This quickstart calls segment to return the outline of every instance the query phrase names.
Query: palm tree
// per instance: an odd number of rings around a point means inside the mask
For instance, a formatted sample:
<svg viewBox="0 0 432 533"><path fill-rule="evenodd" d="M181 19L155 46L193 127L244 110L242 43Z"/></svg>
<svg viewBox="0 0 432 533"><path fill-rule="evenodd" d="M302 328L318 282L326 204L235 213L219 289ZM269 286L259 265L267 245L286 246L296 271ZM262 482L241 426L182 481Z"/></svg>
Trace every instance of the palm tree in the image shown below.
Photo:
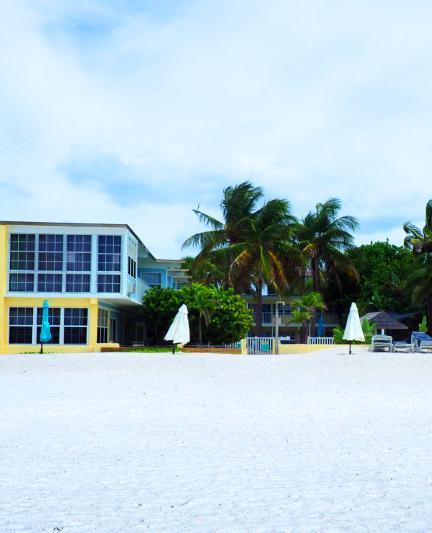
<svg viewBox="0 0 432 533"><path fill-rule="evenodd" d="M312 276L313 290L321 292L322 280L331 273L338 277L338 271L349 271L353 273L354 269L344 252L353 246L354 238L352 234L358 227L358 221L353 216L338 216L341 208L341 201L336 198L332 198L323 203L318 203L314 211L309 212L307 216L303 218L297 229L296 233L300 249L308 261Z"/></svg>
<svg viewBox="0 0 432 533"><path fill-rule="evenodd" d="M201 248L196 259L198 265L201 261L208 260L226 271L228 284L240 292L255 287L257 302L257 311L256 328L258 335L261 331L262 299L263 284L269 284L283 290L289 277L284 269L286 252L289 247L287 243L296 222L290 211L289 201L276 199L264 203L260 209L256 205L263 195L262 189L254 186L249 182L243 182L238 186L225 188L221 207L223 218L222 222L198 210L194 211L202 222L211 229L192 236L184 242L183 247L195 246Z"/></svg>
<svg viewBox="0 0 432 533"><path fill-rule="evenodd" d="M223 222L197 209L193 210L200 222L207 226L209 230L195 234L188 238L183 244L183 248L190 247L199 247L200 251L197 258L206 257L208 253L231 244L241 241L244 234L245 227L249 218L253 215L257 202L262 198L263 194L262 188L253 186L250 182L247 181L233 187L231 186L224 189L221 205L221 209L223 217Z"/></svg>
<svg viewBox="0 0 432 533"><path fill-rule="evenodd" d="M290 321L292 323L299 324L298 329L303 329L303 333L301 341L305 343L307 336L311 335L311 330L314 324L315 315L317 310L322 311L326 308L322 295L319 292L314 291L304 294L303 297L292 302L293 312Z"/></svg>
<svg viewBox="0 0 432 533"><path fill-rule="evenodd" d="M182 268L187 269L189 273L192 282L200 283L206 285L222 286L226 284L227 276L221 267L212 262L210 259L206 258L199 260L195 257L189 256L183 257Z"/></svg>
<svg viewBox="0 0 432 533"><path fill-rule="evenodd" d="M284 269L285 255L289 247L289 241L296 221L290 211L290 203L286 200L275 199L267 202L249 218L245 226L244 239L240 242L230 245L228 249L233 259L230 266L230 279L233 285L248 286L253 286L255 290L257 307L256 322L256 333L260 335L262 326L262 292L265 284L274 287L281 292L286 289L291 272Z"/></svg>
<svg viewBox="0 0 432 533"><path fill-rule="evenodd" d="M432 335L432 200L429 200L426 206L425 220L425 224L422 230L410 222L406 222L403 227L406 234L404 241L404 245L412 251L420 260L420 267L408 282L414 286L412 295L413 303L420 305L426 305L426 312L428 328L428 332Z"/></svg>
<svg viewBox="0 0 432 533"><path fill-rule="evenodd" d="M197 209L193 210L201 223L207 226L208 230L192 235L183 244L183 248L193 247L200 248L193 265L195 270L202 268L210 261L223 275L220 280L225 287L230 286L229 272L231 263L234 258L227 249L231 245L244 240L246 223L256 210L256 205L263 195L262 188L253 186L248 180L236 186L229 186L223 190L223 197L220 207L222 212L223 222ZM240 291L241 287L234 287Z"/></svg>

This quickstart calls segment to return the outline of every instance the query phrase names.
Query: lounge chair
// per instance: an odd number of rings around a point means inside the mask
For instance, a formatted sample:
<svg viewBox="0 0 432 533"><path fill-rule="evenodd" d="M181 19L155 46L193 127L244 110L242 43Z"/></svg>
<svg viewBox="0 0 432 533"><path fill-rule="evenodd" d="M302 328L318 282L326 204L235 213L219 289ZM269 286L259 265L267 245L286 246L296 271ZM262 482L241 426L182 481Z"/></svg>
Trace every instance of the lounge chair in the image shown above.
<svg viewBox="0 0 432 533"><path fill-rule="evenodd" d="M422 332L412 332L411 341L414 347L414 350L418 352L425 350L432 351L432 337L426 333Z"/></svg>
<svg viewBox="0 0 432 533"><path fill-rule="evenodd" d="M393 343L393 339L391 336L383 335L375 335L372 337L371 344L371 350L372 352L383 351L391 351L392 349Z"/></svg>
<svg viewBox="0 0 432 533"><path fill-rule="evenodd" d="M411 352L411 353L415 351L415 348L413 343L406 340L404 341L394 341L392 345L391 350L392 352L405 351Z"/></svg>

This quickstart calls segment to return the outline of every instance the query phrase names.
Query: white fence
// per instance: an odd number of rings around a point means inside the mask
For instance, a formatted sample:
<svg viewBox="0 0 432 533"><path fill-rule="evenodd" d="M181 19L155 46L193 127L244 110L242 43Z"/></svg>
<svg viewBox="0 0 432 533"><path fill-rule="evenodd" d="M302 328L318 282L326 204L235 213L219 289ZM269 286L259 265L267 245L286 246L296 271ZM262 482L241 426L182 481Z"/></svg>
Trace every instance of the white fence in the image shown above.
<svg viewBox="0 0 432 533"><path fill-rule="evenodd" d="M251 355L264 355L273 353L274 341L274 337L247 337L247 353Z"/></svg>
<svg viewBox="0 0 432 533"><path fill-rule="evenodd" d="M332 337L308 337L307 342L307 344L316 345L333 345L334 343L334 338Z"/></svg>

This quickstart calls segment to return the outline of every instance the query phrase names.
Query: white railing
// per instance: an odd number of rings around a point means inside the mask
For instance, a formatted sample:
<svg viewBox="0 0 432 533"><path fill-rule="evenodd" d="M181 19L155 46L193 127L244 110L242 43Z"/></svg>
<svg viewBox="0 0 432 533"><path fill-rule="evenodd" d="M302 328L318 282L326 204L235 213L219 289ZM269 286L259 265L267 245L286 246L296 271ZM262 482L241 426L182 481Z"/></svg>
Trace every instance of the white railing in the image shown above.
<svg viewBox="0 0 432 533"><path fill-rule="evenodd" d="M334 338L332 337L308 337L307 342L307 344L316 345L333 345L334 343Z"/></svg>
<svg viewBox="0 0 432 533"><path fill-rule="evenodd" d="M237 341L239 342L229 343L223 344L223 347L229 349L241 349L241 341Z"/></svg>
<svg viewBox="0 0 432 533"><path fill-rule="evenodd" d="M247 353L251 355L261 355L272 354L273 352L274 341L274 337L247 337Z"/></svg>

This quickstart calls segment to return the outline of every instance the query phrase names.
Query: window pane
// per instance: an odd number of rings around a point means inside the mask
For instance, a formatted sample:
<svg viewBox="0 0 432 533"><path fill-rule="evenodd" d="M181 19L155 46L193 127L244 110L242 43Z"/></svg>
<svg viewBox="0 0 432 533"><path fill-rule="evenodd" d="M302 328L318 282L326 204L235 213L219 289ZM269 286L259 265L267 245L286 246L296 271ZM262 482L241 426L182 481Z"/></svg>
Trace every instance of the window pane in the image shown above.
<svg viewBox="0 0 432 533"><path fill-rule="evenodd" d="M26 326L9 326L9 344L32 344L32 327Z"/></svg>
<svg viewBox="0 0 432 533"><path fill-rule="evenodd" d="M90 292L90 274L66 274L66 292Z"/></svg>
<svg viewBox="0 0 432 533"><path fill-rule="evenodd" d="M104 343L108 342L108 310L102 309L98 309L98 319L97 342L99 343Z"/></svg>
<svg viewBox="0 0 432 533"><path fill-rule="evenodd" d="M159 286L159 288L162 284L162 274L160 273L147 272L143 272L143 279L148 285L152 287L155 286Z"/></svg>
<svg viewBox="0 0 432 533"><path fill-rule="evenodd" d="M100 274L98 276L98 292L113 293L120 293L120 275Z"/></svg>
<svg viewBox="0 0 432 533"><path fill-rule="evenodd" d="M67 235L67 271L78 271L85 272L91 270L91 235Z"/></svg>
<svg viewBox="0 0 432 533"><path fill-rule="evenodd" d="M64 313L64 322L65 326L87 326L88 308L65 308Z"/></svg>
<svg viewBox="0 0 432 533"><path fill-rule="evenodd" d="M39 234L39 244L38 267L39 270L59 271L63 270L63 235Z"/></svg>
<svg viewBox="0 0 432 533"><path fill-rule="evenodd" d="M9 344L32 344L33 318L33 308L17 307L9 308Z"/></svg>
<svg viewBox="0 0 432 533"><path fill-rule="evenodd" d="M121 236L101 235L98 238L98 270L105 272L116 272L121 270Z"/></svg>
<svg viewBox="0 0 432 533"><path fill-rule="evenodd" d="M71 327L65 326L64 331L64 344L87 344L87 327Z"/></svg>
<svg viewBox="0 0 432 533"><path fill-rule="evenodd" d="M60 340L60 327L52 327L52 325L50 329L52 338L47 344L59 344ZM38 326L37 329L37 338L36 340L38 344L40 342L41 326Z"/></svg>
<svg viewBox="0 0 432 533"><path fill-rule="evenodd" d="M29 307L11 307L9 310L9 325L33 325L33 308Z"/></svg>
<svg viewBox="0 0 432 533"><path fill-rule="evenodd" d="M59 308L51 308L50 306L48 313L50 326L60 326L61 309ZM38 307L37 311L37 323L40 327L42 324L43 309Z"/></svg>
<svg viewBox="0 0 432 533"><path fill-rule="evenodd" d="M34 270L35 252L35 234L11 234L10 241L10 270Z"/></svg>
<svg viewBox="0 0 432 533"><path fill-rule="evenodd" d="M9 279L9 291L30 292L34 291L34 274L10 274Z"/></svg>
<svg viewBox="0 0 432 533"><path fill-rule="evenodd" d="M62 274L38 274L38 283L37 287L38 292L62 292Z"/></svg>

